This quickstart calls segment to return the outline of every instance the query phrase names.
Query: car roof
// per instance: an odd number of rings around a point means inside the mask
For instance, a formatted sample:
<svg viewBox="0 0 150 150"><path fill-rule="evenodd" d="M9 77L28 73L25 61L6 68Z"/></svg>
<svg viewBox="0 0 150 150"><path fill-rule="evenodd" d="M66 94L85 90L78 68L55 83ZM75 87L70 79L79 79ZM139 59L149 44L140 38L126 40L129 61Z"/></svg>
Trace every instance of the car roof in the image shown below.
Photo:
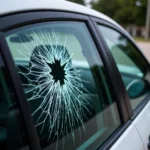
<svg viewBox="0 0 150 150"><path fill-rule="evenodd" d="M2 15L19 12L22 11L40 10L55 10L66 11L79 13L94 16L103 19L117 25L118 27L118 24L114 21L105 15L89 8L70 2L63 0L3 0L2 2L1 0L0 11L0 15Z"/></svg>

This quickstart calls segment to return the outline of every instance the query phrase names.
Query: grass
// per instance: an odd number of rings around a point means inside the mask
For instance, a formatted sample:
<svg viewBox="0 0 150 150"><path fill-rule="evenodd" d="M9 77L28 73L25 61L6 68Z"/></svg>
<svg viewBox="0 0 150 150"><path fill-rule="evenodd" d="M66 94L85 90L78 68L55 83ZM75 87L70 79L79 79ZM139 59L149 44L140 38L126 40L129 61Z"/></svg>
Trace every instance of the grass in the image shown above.
<svg viewBox="0 0 150 150"><path fill-rule="evenodd" d="M144 39L144 37L134 37L134 40L140 42L150 42L150 38L147 40Z"/></svg>

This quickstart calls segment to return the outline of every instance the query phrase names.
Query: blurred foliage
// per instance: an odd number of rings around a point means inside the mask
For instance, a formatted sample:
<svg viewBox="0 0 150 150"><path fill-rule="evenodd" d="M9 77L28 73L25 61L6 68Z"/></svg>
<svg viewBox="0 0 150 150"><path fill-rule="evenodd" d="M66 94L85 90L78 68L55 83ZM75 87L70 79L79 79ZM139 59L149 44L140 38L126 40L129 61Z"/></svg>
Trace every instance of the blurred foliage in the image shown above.
<svg viewBox="0 0 150 150"><path fill-rule="evenodd" d="M73 2L78 4L85 5L85 4L84 0L66 0L72 2Z"/></svg>
<svg viewBox="0 0 150 150"><path fill-rule="evenodd" d="M150 42L150 38L145 40L145 38L143 37L134 37L134 40L138 42Z"/></svg>
<svg viewBox="0 0 150 150"><path fill-rule="evenodd" d="M147 5L147 0L106 0L99 0L95 2L92 2L91 4L93 9L97 10L107 15L115 20L119 23L123 25L135 24L141 26L145 24L146 15Z"/></svg>

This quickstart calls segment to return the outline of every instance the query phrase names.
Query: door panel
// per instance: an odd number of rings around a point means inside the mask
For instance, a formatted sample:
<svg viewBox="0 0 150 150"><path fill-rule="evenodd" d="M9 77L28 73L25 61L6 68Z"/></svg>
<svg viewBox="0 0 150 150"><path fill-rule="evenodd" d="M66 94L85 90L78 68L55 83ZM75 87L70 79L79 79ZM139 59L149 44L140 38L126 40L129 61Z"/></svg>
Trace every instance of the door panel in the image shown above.
<svg viewBox="0 0 150 150"><path fill-rule="evenodd" d="M112 147L110 150L144 150L144 147L141 139L139 135L137 129L136 131L135 123L132 123L129 127L122 135Z"/></svg>
<svg viewBox="0 0 150 150"><path fill-rule="evenodd" d="M149 142L150 130L150 103L149 101L147 105L146 105L142 111L137 117L135 121L135 125L143 141L145 150L147 150L147 146Z"/></svg>
<svg viewBox="0 0 150 150"><path fill-rule="evenodd" d="M119 139L113 146L111 149L112 150L127 150L125 149L132 150L146 150L148 149L147 146L149 142L150 130L150 102L149 102L140 113L133 122L132 124L124 133Z"/></svg>

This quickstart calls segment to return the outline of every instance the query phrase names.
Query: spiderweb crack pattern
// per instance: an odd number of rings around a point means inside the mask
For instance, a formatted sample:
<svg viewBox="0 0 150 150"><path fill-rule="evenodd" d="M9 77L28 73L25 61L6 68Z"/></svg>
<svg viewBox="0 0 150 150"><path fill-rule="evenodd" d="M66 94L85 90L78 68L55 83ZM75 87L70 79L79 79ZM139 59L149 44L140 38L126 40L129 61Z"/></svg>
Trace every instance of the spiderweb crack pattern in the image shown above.
<svg viewBox="0 0 150 150"><path fill-rule="evenodd" d="M22 66L27 71L24 71L18 68L20 76L21 75L28 80L28 84L23 84L24 86L28 86L25 91L28 101L34 101L38 102L38 106L33 110L32 116L36 118L35 125L38 129L40 126L40 133L44 132L44 128L46 128L48 135L47 140L54 141L58 140L61 137L70 133L74 142L75 140L74 130L79 127L79 133L81 127L85 130L84 123L85 117L87 120L87 114L91 112L88 108L90 105L89 100L86 96L88 92L82 83L85 82L81 78L80 70L76 68L73 64L71 59L73 55L69 55L66 48L67 44L67 37L64 41L63 47L59 45L60 41L59 33L56 33L55 30L51 30L51 33L41 28L37 30L32 29L31 33L33 40L30 42L21 42L25 50L17 50L24 58L30 58L29 66ZM33 47L35 47L31 55L31 51ZM21 37L19 41L22 41ZM48 43L49 45L43 44ZM25 35L28 36L28 34Z"/></svg>

